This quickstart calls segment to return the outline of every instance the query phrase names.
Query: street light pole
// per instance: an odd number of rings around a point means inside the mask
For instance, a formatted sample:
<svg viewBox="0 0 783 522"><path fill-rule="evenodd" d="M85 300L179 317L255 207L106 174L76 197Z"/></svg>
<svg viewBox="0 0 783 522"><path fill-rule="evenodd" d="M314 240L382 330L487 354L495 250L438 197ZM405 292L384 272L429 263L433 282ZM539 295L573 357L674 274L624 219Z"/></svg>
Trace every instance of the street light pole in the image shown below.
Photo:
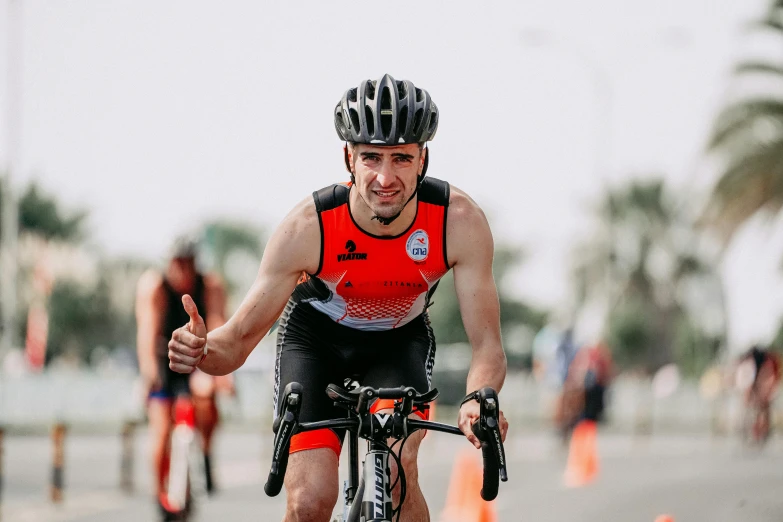
<svg viewBox="0 0 783 522"><path fill-rule="evenodd" d="M0 355L4 354L17 345L16 334L17 279L18 269L18 212L13 183L13 179L19 173L21 146L21 97L22 55L22 0L8 0L7 11L7 101L6 114L7 162L2 185L2 215L0 239L0 324L2 331L0 342Z"/></svg>

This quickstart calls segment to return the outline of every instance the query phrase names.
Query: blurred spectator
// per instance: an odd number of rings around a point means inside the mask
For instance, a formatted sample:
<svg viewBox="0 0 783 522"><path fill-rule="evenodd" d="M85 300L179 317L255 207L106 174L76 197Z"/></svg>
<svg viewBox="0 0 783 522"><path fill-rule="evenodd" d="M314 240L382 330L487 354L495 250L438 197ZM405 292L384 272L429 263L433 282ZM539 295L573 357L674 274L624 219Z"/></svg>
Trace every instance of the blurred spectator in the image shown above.
<svg viewBox="0 0 783 522"><path fill-rule="evenodd" d="M737 386L745 392L745 405L749 412L755 414L751 424L753 440L758 442L766 439L769 433L770 423L770 410L771 404L775 397L781 377L781 362L779 356L765 347L759 345L755 345L739 356L735 373Z"/></svg>

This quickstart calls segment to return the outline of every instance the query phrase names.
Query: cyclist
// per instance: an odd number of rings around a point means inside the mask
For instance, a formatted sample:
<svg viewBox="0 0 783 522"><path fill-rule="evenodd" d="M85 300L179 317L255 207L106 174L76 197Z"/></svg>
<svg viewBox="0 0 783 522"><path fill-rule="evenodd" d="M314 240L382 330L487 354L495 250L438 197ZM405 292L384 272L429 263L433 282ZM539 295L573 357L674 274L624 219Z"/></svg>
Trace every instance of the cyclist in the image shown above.
<svg viewBox="0 0 783 522"><path fill-rule="evenodd" d="M778 387L781 377L781 363L778 355L764 347L759 345L754 345L740 356L738 362L738 368L743 366L743 363L751 365L753 370L753 379L745 394L746 407L755 408L758 413L753 427L755 439L765 439L769 431L770 417L770 407Z"/></svg>
<svg viewBox="0 0 783 522"><path fill-rule="evenodd" d="M438 123L438 110L426 91L387 75L376 81L366 81L346 91L334 112L336 131L344 143L344 159L351 183L337 183L315 192L290 212L269 240L254 284L234 315L224 326L207 335L194 301L185 295L183 303L191 318L189 324L175 331L168 346L172 370L188 373L197 367L210 374L224 374L237 369L282 313L279 325L275 383L275 404L287 383L301 382L305 392L299 420L305 422L343 416L323 392L328 384L358 374L361 384L376 387L412 386L421 392L430 388L435 351L435 341L426 310L439 279L453 268L456 291L473 354L467 381L468 393L489 385L499 391L506 376L506 358L501 344L498 295L492 273L493 239L486 219L479 206L462 191L445 182L425 176L429 152L424 144L434 136ZM287 521L328 521L338 495L338 460L343 434L325 430L296 434L292 440L286 477ZM409 437L401 458L407 482L407 495L401 519L420 522L430 519L418 482L416 460L422 433ZM479 404L469 400L460 407L458 424L469 440L480 447L469 426L479 417ZM504 438L508 422L501 416L501 429ZM392 493L396 502L399 498L399 486Z"/></svg>
<svg viewBox="0 0 783 522"><path fill-rule="evenodd" d="M211 493L214 489L210 457L212 438L218 419L215 397L216 387L232 390L231 376L223 377L223 383L200 371L190 376L175 372L169 368L166 344L173 331L188 318L181 305L182 295L188 293L206 312L206 319L209 330L224 324L226 299L222 283L217 276L211 274L201 275L196 268L196 242L185 235L176 239L172 245L167 266L163 274L151 269L143 274L138 282L136 302L137 332L137 348L140 370L148 391L147 412L151 436L152 465L158 501L162 510L168 511L165 492L169 461L169 443L173 422L172 408L174 399L181 394L192 398L196 415L196 427L200 434L204 456L207 490Z"/></svg>

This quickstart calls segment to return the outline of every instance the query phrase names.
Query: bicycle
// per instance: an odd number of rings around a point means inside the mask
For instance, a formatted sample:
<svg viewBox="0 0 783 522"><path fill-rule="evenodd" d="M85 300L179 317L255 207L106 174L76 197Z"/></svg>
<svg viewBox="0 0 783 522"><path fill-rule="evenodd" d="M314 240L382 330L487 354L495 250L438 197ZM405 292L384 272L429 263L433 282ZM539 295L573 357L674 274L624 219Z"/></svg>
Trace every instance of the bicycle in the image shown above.
<svg viewBox="0 0 783 522"><path fill-rule="evenodd" d="M336 406L346 410L347 417L320 421L300 423L298 419L302 400L303 389L299 383L291 382L285 388L279 414L273 425L275 436L270 471L263 490L270 498L278 495L282 488L288 460L289 443L294 434L323 428L346 429L349 434L349 471L343 489L343 511L333 522L392 522L395 514L398 522L406 493L406 483L401 460L393 450L396 444L400 443L400 455L407 437L418 430L431 430L463 436L462 430L452 425L408 418L414 409L425 410L438 395L437 388L421 395L413 387L383 388L378 389L366 386L351 390L332 384L327 385L326 393ZM497 394L492 388L484 388L466 396L465 401L474 400L480 402L480 417L471 429L481 442L484 469L481 496L485 501L491 501L497 496L500 480L507 482L506 460L499 427L499 404ZM395 400L394 413L370 413L370 405L377 399ZM368 450L360 469L358 446L359 437L368 441ZM392 506L391 492L400 481L400 499L397 508ZM392 485L389 464L390 455L395 460L398 471L397 479ZM396 440L390 447L386 442L390 439Z"/></svg>
<svg viewBox="0 0 783 522"><path fill-rule="evenodd" d="M741 432L741 436L743 441L746 446L760 448L764 446L771 434L771 419L770 404L758 398L754 392L744 405Z"/></svg>
<svg viewBox="0 0 783 522"><path fill-rule="evenodd" d="M171 441L170 460L165 501L166 505L163 509L163 516L164 522L185 522L189 520L194 510L194 490L200 488L194 479L203 475L195 472L198 466L198 452L196 448L195 409L192 397L187 394L181 394L176 397L174 404L174 425L171 435Z"/></svg>

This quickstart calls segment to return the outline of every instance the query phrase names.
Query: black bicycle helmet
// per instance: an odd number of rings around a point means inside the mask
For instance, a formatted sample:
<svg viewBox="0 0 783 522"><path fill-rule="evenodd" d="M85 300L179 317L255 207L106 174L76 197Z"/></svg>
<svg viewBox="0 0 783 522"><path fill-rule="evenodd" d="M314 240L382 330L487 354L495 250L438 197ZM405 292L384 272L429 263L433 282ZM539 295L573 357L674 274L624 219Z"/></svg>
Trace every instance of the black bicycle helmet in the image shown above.
<svg viewBox="0 0 783 522"><path fill-rule="evenodd" d="M433 139L438 125L438 110L427 91L416 87L409 81L397 81L387 73L378 81L365 80L358 87L347 90L335 109L335 126L338 134L343 141L355 143L383 145L396 145L414 143L424 143Z"/></svg>

